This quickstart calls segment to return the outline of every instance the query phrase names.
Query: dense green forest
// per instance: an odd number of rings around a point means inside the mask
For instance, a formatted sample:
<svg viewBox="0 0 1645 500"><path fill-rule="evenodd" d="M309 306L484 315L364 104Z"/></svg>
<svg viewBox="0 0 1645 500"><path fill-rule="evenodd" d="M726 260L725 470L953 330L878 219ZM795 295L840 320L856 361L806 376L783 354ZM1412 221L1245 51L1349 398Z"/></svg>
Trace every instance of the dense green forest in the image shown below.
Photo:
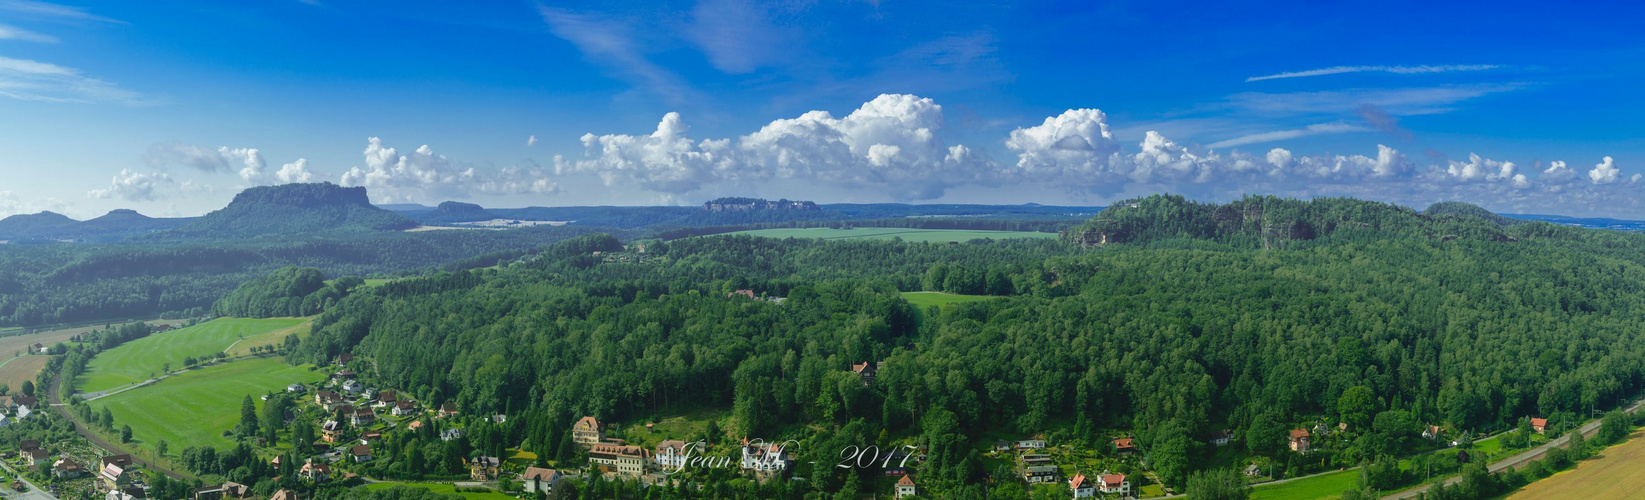
<svg viewBox="0 0 1645 500"><path fill-rule="evenodd" d="M317 314L341 299L353 288L364 283L359 277L342 277L328 284L322 271L315 268L303 268L288 266L268 275L244 283L212 306L212 314L217 316L262 318L307 316Z"/></svg>
<svg viewBox="0 0 1645 500"><path fill-rule="evenodd" d="M705 406L730 410L735 424L725 435L801 439L809 459L829 464L839 444L911 437L930 449L920 484L937 492L973 495L986 474L972 441L987 433L1044 433L1098 447L1115 435L1136 435L1162 480L1179 487L1211 452L1202 437L1212 429L1234 428L1251 451L1293 468L1347 465L1403 452L1425 423L1473 431L1507 428L1528 414L1568 420L1639 394L1645 374L1645 236L1532 223L1505 225L1461 211L1434 215L1386 204L1340 199L1301 201L1254 196L1220 206L1159 195L1116 205L1058 241L976 241L957 245L872 241L831 242L702 236L653 245L650 259L615 260L592 254L621 248L613 237L581 236L509 267L438 274L353 293L322 314L314 333L288 354L293 362L326 362L345 351L373 358L382 376L427 402L454 402L478 412L543 412L546 430L532 434L527 447L549 455L561 450L570 421L585 414L616 420L651 418ZM1357 440L1299 463L1282 446L1286 430L1326 420L1353 423ZM1004 295L999 299L915 311L897 292L925 289ZM817 472L812 481L825 492L856 484L845 472ZM869 361L884 363L872 388L859 384L849 365ZM776 303L727 296L743 288L787 300Z"/></svg>

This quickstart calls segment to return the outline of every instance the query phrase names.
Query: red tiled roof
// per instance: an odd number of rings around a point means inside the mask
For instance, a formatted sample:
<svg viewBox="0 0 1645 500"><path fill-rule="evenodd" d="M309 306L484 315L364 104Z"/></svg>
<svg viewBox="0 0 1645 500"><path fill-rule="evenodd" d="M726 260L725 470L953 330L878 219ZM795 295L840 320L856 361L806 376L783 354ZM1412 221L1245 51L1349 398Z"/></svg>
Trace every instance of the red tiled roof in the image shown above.
<svg viewBox="0 0 1645 500"><path fill-rule="evenodd" d="M1114 444L1117 449L1121 449L1134 448L1133 440L1130 438L1121 438L1113 441Z"/></svg>
<svg viewBox="0 0 1645 500"><path fill-rule="evenodd" d="M1075 490L1080 489L1085 482L1087 478L1082 474L1076 474L1070 481L1070 488Z"/></svg>
<svg viewBox="0 0 1645 500"><path fill-rule="evenodd" d="M1295 430L1290 431L1289 437L1293 439L1308 437L1311 435L1307 429L1295 429Z"/></svg>
<svg viewBox="0 0 1645 500"><path fill-rule="evenodd" d="M896 483L898 487L899 486L915 486L915 484L909 475L905 475Z"/></svg>
<svg viewBox="0 0 1645 500"><path fill-rule="evenodd" d="M1100 479L1104 486L1108 488L1120 487L1124 482L1126 478L1123 474L1110 474L1108 475L1103 475Z"/></svg>

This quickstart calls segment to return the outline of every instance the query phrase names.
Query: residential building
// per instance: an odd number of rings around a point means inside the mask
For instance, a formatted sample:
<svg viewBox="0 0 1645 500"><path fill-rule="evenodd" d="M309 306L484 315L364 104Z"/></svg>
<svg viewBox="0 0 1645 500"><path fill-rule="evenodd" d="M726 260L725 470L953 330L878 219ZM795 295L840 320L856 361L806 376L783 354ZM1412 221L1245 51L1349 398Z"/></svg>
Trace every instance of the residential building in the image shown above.
<svg viewBox="0 0 1645 500"><path fill-rule="evenodd" d="M1020 449L1042 449L1046 447L1046 441L1042 435L1037 435L1030 439L1019 440L1015 444L1015 448Z"/></svg>
<svg viewBox="0 0 1645 500"><path fill-rule="evenodd" d="M1539 434L1544 434L1547 428L1548 420L1544 418L1532 418L1529 420L1534 431Z"/></svg>
<svg viewBox="0 0 1645 500"><path fill-rule="evenodd" d="M40 441L33 439L19 441L19 451L24 453L40 449Z"/></svg>
<svg viewBox="0 0 1645 500"><path fill-rule="evenodd" d="M1310 446L1310 432L1306 429L1296 429L1291 431L1288 438L1289 448L1298 453L1308 453Z"/></svg>
<svg viewBox="0 0 1645 500"><path fill-rule="evenodd" d="M288 392L295 393L302 393L306 391L306 387L301 384L289 384L286 389Z"/></svg>
<svg viewBox="0 0 1645 500"><path fill-rule="evenodd" d="M1096 496L1096 486L1082 474L1076 474L1069 482L1069 486L1072 493L1072 497L1076 499L1085 498L1091 498Z"/></svg>
<svg viewBox="0 0 1645 500"><path fill-rule="evenodd" d="M367 462L372 460L372 451L370 446L363 444L350 447L350 453L355 463Z"/></svg>
<svg viewBox="0 0 1645 500"><path fill-rule="evenodd" d="M332 411L340 404L342 404L343 400L340 394L334 391L328 390L316 391L315 398L316 404L320 405L328 411Z"/></svg>
<svg viewBox="0 0 1645 500"><path fill-rule="evenodd" d="M112 455L101 457L99 463L99 469L111 464L120 466L121 467L129 467L133 461L132 456L128 454L122 454L118 455Z"/></svg>
<svg viewBox="0 0 1645 500"><path fill-rule="evenodd" d="M1209 440L1211 444L1219 447L1228 445L1231 441L1232 435L1230 431L1226 429L1220 429L1212 432Z"/></svg>
<svg viewBox="0 0 1645 500"><path fill-rule="evenodd" d="M685 466L690 454L687 450L687 443L679 440L666 440L659 443L655 448L654 461L658 466L666 470L680 470Z"/></svg>
<svg viewBox="0 0 1645 500"><path fill-rule="evenodd" d="M895 484L896 492L896 497L900 499L905 497L917 495L917 486L910 476L905 475Z"/></svg>
<svg viewBox="0 0 1645 500"><path fill-rule="evenodd" d="M52 472L53 476L59 479L71 479L84 476L86 472L85 467L69 458L64 458L56 461L52 467Z"/></svg>
<svg viewBox="0 0 1645 500"><path fill-rule="evenodd" d="M475 481L487 481L496 478L500 467L500 461L497 457L487 456L479 456L470 460L471 474L471 479Z"/></svg>
<svg viewBox="0 0 1645 500"><path fill-rule="evenodd" d="M44 472L51 462L50 458L51 454L46 449L36 449L24 454L31 459L32 466L37 470Z"/></svg>
<svg viewBox="0 0 1645 500"><path fill-rule="evenodd" d="M857 364L852 367L853 372L858 374L862 382L866 386L871 385L876 376L880 363L876 362L864 362L866 363Z"/></svg>
<svg viewBox="0 0 1645 500"><path fill-rule="evenodd" d="M648 451L638 446L606 444L598 444L590 448L588 455L588 461L593 464L599 465L602 471L613 472L626 477L638 477L644 474L648 458Z"/></svg>
<svg viewBox="0 0 1645 500"><path fill-rule="evenodd" d="M363 407L356 409L350 419L351 422L354 426L359 427L369 425L375 422L375 415L372 409Z"/></svg>
<svg viewBox="0 0 1645 500"><path fill-rule="evenodd" d="M1113 443L1116 453L1123 455L1131 454L1137 451L1134 441L1130 438L1121 438L1113 440Z"/></svg>
<svg viewBox="0 0 1645 500"><path fill-rule="evenodd" d="M349 380L344 382L341 386L342 392L349 394L357 394L363 391L363 386L358 382L354 380Z"/></svg>
<svg viewBox="0 0 1645 500"><path fill-rule="evenodd" d="M340 422L333 420L327 420L322 425L322 439L328 443L336 443L342 440L342 434L344 430L344 426Z"/></svg>
<svg viewBox="0 0 1645 500"><path fill-rule="evenodd" d="M550 493L555 485L564 478L563 474L556 470L536 467L528 467L522 474L520 478L526 492L535 493Z"/></svg>
<svg viewBox="0 0 1645 500"><path fill-rule="evenodd" d="M337 363L338 366L343 366L353 361L354 357L351 353L343 353L339 355Z"/></svg>
<svg viewBox="0 0 1645 500"><path fill-rule="evenodd" d="M455 416L459 414L457 407L454 403L449 403L449 402L441 405L439 412L439 416L443 418L448 417Z"/></svg>
<svg viewBox="0 0 1645 500"><path fill-rule="evenodd" d="M370 443L381 439L381 433L377 431L364 432L360 437L361 444L369 445Z"/></svg>
<svg viewBox="0 0 1645 500"><path fill-rule="evenodd" d="M743 296L750 299L758 299L754 291L747 289L740 289L733 292L727 293L728 298L739 296Z"/></svg>
<svg viewBox="0 0 1645 500"><path fill-rule="evenodd" d="M1422 435L1423 438L1431 440L1437 439L1442 435L1442 430L1439 426L1429 425L1424 428Z"/></svg>
<svg viewBox="0 0 1645 500"><path fill-rule="evenodd" d="M602 439L602 425L598 420L591 416L585 416L575 423L572 430L573 440L575 443L585 448L589 448L600 443Z"/></svg>
<svg viewBox="0 0 1645 500"><path fill-rule="evenodd" d="M118 490L130 485L131 478L131 474L126 470L126 466L117 465L112 463L105 464L100 472L100 478L109 488Z"/></svg>
<svg viewBox="0 0 1645 500"><path fill-rule="evenodd" d="M1105 474L1100 476L1098 488L1101 493L1118 495L1123 497L1131 495L1131 486L1125 475L1121 474Z"/></svg>
<svg viewBox="0 0 1645 500"><path fill-rule="evenodd" d="M1031 485L1057 482L1059 467L1046 465L1047 466L1034 466L1025 468L1022 473L1024 481Z"/></svg>
<svg viewBox="0 0 1645 500"><path fill-rule="evenodd" d="M741 446L742 456L740 463L743 469L759 472L766 472L783 470L788 466L790 461L786 451L781 444L773 443L762 443L757 441L751 444L749 440L745 438Z"/></svg>
<svg viewBox="0 0 1645 500"><path fill-rule="evenodd" d="M452 441L460 438L464 435L462 429L450 428L442 431L440 436L442 441Z"/></svg>
<svg viewBox="0 0 1645 500"><path fill-rule="evenodd" d="M397 401L397 394L393 391L383 391L378 394L375 406L393 406Z"/></svg>
<svg viewBox="0 0 1645 500"><path fill-rule="evenodd" d="M281 489L274 493L269 500L300 500L296 493L286 489Z"/></svg>
<svg viewBox="0 0 1645 500"><path fill-rule="evenodd" d="M319 483L329 480L331 473L331 469L328 464L314 462L313 459L309 459L298 472L299 478L307 481Z"/></svg>
<svg viewBox="0 0 1645 500"><path fill-rule="evenodd" d="M391 412L391 414L398 417L410 416L416 413L416 405L409 401L398 401Z"/></svg>

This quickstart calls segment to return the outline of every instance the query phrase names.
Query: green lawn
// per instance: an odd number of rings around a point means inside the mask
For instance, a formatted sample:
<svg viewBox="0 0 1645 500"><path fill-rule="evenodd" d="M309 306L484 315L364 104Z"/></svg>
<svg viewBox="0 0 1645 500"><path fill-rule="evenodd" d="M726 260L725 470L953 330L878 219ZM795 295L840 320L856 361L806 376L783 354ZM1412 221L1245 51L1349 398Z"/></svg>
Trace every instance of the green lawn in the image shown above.
<svg viewBox="0 0 1645 500"><path fill-rule="evenodd" d="M1299 500L1332 499L1338 498L1344 491L1357 488L1359 470L1349 470L1309 478L1272 486L1260 486L1252 489L1250 499L1255 500Z"/></svg>
<svg viewBox="0 0 1645 500"><path fill-rule="evenodd" d="M952 241L961 242L983 238L1001 239L1018 238L1055 238L1059 236L1055 233L1008 231L957 230L894 228L866 228L844 229L818 228L783 228L734 232L729 234L779 238L858 239L877 239L886 240L897 238L910 242L931 242L944 243Z"/></svg>
<svg viewBox="0 0 1645 500"><path fill-rule="evenodd" d="M295 327L307 320L299 318L247 319L223 318L191 327L157 334L130 342L99 354L90 362L85 373L75 379L75 384L80 392L97 392L149 379L153 375L160 375L167 363L173 370L182 368L186 357L206 357L225 350L243 337L251 338L274 331Z"/></svg>
<svg viewBox="0 0 1645 500"><path fill-rule="evenodd" d="M970 295L953 294L940 292L902 292L902 297L912 305L922 309L929 306L988 300L998 298L994 296Z"/></svg>
<svg viewBox="0 0 1645 500"><path fill-rule="evenodd" d="M363 485L367 491L373 491L387 489L396 486L402 486L427 489L437 493L446 494L457 494L470 499L479 500L516 500L515 497L494 490L486 493L456 492L454 485L445 483L412 483L381 482Z"/></svg>
<svg viewBox="0 0 1645 500"><path fill-rule="evenodd" d="M311 383L323 380L326 376L305 366L290 366L275 358L250 358L186 372L159 382L89 402L95 412L106 407L113 413L116 425L131 425L137 446L153 451L154 442L165 440L172 455L186 447L209 445L222 448L233 444L221 434L239 424L241 405L245 396L251 395L260 408L262 403L257 396L273 391L280 391L290 383Z"/></svg>

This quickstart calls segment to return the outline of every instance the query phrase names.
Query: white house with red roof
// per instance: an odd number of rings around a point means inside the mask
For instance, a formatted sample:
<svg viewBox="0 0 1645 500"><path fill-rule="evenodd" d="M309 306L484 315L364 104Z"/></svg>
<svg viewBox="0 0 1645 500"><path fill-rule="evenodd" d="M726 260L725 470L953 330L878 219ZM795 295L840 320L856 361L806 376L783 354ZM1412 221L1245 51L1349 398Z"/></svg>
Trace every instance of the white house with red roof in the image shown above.
<svg viewBox="0 0 1645 500"><path fill-rule="evenodd" d="M1086 498L1091 498L1096 496L1096 488L1093 482L1082 474L1077 474L1069 481L1070 489L1075 499Z"/></svg>
<svg viewBox="0 0 1645 500"><path fill-rule="evenodd" d="M1121 474L1105 474L1098 477L1098 489L1101 493L1108 494L1117 494L1121 496L1130 496L1131 492L1131 487L1125 475Z"/></svg>

